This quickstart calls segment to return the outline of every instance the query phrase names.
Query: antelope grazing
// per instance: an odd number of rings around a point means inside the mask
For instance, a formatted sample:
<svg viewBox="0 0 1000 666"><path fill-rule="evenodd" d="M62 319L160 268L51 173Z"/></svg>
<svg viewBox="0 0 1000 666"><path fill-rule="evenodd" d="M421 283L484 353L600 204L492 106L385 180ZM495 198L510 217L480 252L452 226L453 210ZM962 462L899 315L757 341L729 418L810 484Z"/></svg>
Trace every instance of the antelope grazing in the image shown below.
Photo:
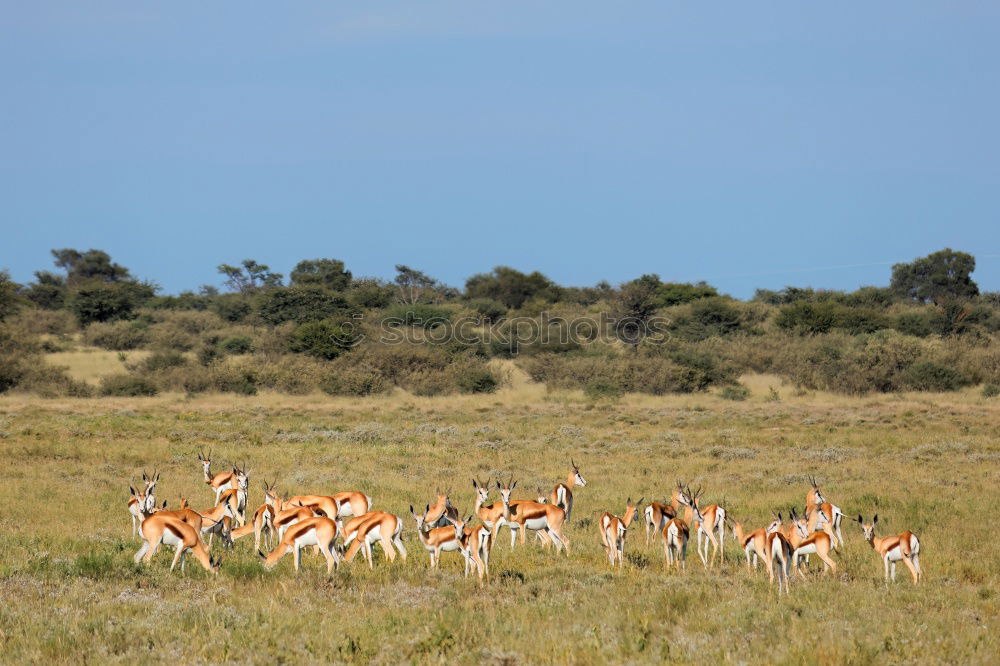
<svg viewBox="0 0 1000 666"><path fill-rule="evenodd" d="M172 516L191 526L201 535L209 534L209 548L214 536L219 535L225 548L232 548L232 541L230 527L233 515L228 503L222 502L205 512L199 512L191 509L186 499L181 497L179 509L169 511L165 510L165 503L162 512Z"/></svg>
<svg viewBox="0 0 1000 666"><path fill-rule="evenodd" d="M699 504L701 489L693 494L688 487L687 492L680 496L682 501L691 508L697 532L697 547L699 555L707 569L714 565L715 556L718 552L720 566L723 561L726 511L723 507L717 504L712 504L702 510ZM708 548L710 542L713 548L711 560L708 557Z"/></svg>
<svg viewBox="0 0 1000 666"><path fill-rule="evenodd" d="M661 534L665 556L668 568L677 563L681 569L686 568L686 551L689 538L689 529L688 524L684 519L675 517L667 522L663 528Z"/></svg>
<svg viewBox="0 0 1000 666"><path fill-rule="evenodd" d="M836 573L836 564L829 555L833 547L833 537L827 532L810 532L806 518L798 518L793 509L792 522L795 528L793 535L789 540L792 547L792 555L793 565L800 576L804 578L804 574L799 566L799 559L814 553L824 562L824 574L828 572Z"/></svg>
<svg viewBox="0 0 1000 666"><path fill-rule="evenodd" d="M605 511L601 516L598 524L600 537L610 563L613 568L617 562L619 568L623 567L625 542L627 530L638 512L638 507L644 502L642 497L634 505L629 497L626 503L626 509L622 518Z"/></svg>
<svg viewBox="0 0 1000 666"><path fill-rule="evenodd" d="M217 575L222 560L210 556L196 529L178 518L163 512L157 512L144 519L140 527L140 535L144 542L142 548L134 555L134 562L149 563L162 543L175 547L175 554L170 568L172 571L180 560L182 572L184 568L184 556L189 549L205 570Z"/></svg>
<svg viewBox="0 0 1000 666"><path fill-rule="evenodd" d="M500 528L510 517L510 494L517 483L511 478L506 485L502 485L499 479L496 480L496 486L501 495L501 500L488 505L484 504L488 498L489 491L488 484L473 479L472 483L477 495L473 512L491 532L488 541L487 557L485 561L488 567L488 553L492 550L495 540Z"/></svg>
<svg viewBox="0 0 1000 666"><path fill-rule="evenodd" d="M285 534L289 527L301 522L317 516L313 506L294 505L276 512L273 522L279 541L283 540Z"/></svg>
<svg viewBox="0 0 1000 666"><path fill-rule="evenodd" d="M262 538L266 539L266 548L272 548L272 542L275 528L273 523L275 515L275 509L269 504L266 503L259 506L255 512L251 522L230 532L230 537L234 541L253 532L254 536L254 550L259 550Z"/></svg>
<svg viewBox="0 0 1000 666"><path fill-rule="evenodd" d="M587 485L586 481L582 476L578 467L571 458L572 469L568 474L566 482L557 484L551 492L549 499L551 504L563 509L566 515L566 523L570 520L573 504L573 497L572 488L576 485L583 487Z"/></svg>
<svg viewBox="0 0 1000 666"><path fill-rule="evenodd" d="M402 540L403 521L397 516L381 511L372 511L353 518L342 529L343 545L347 549L344 558L344 562L351 562L361 549L371 569L373 567L372 545L377 542L381 544L384 553L390 562L395 561L397 549L403 560L407 559L408 552Z"/></svg>
<svg viewBox="0 0 1000 666"><path fill-rule="evenodd" d="M526 530L542 532L555 543L557 554L564 546L568 557L570 543L563 533L562 528L566 518L566 512L556 505L527 500L516 500L509 503L510 511L510 517L507 523L512 529L512 550L514 541L514 533L515 527L520 533L520 540L523 547L525 540L525 534Z"/></svg>
<svg viewBox="0 0 1000 666"><path fill-rule="evenodd" d="M330 496L316 495L309 495L293 496L283 502L283 505L276 508L286 508L292 505L298 505L314 507L328 517L335 520L363 515L371 510L372 501L370 497L358 491L345 491Z"/></svg>
<svg viewBox="0 0 1000 666"><path fill-rule="evenodd" d="M337 534L337 525L332 519L325 517L308 517L288 527L276 548L266 556L263 552L257 551L263 562L265 569L272 569L277 563L290 549L293 553L294 567L295 571L299 572L301 557L301 547L306 546L317 546L327 562L327 574L331 573L333 569L339 565L341 558L334 545L334 541Z"/></svg>
<svg viewBox="0 0 1000 666"><path fill-rule="evenodd" d="M437 498L434 504L429 506L429 511L425 513L425 517L426 525L431 528L442 527L448 526L449 522L459 519L459 510L451 504L450 497L450 490L446 492L436 489L435 493Z"/></svg>
<svg viewBox="0 0 1000 666"><path fill-rule="evenodd" d="M805 514L810 532L822 529L832 537L834 548L843 546L843 538L841 532L841 525L844 515L840 508L828 502L818 487L815 477L809 476L811 489L807 492Z"/></svg>
<svg viewBox="0 0 1000 666"><path fill-rule="evenodd" d="M439 563L440 553L459 551L465 559L469 557L464 548L463 543L465 521L449 519L452 525L445 527L428 527L426 518L431 508L428 504L423 515L418 515L410 504L410 511L416 523L418 535L430 557L431 568L436 568Z"/></svg>
<svg viewBox="0 0 1000 666"><path fill-rule="evenodd" d="M922 576L922 572L919 559L920 545L918 538L911 531L905 531L896 536L878 537L874 535L875 526L879 520L876 513L871 523L865 524L863 517L859 514L856 521L860 526L866 540L876 553L880 555L884 563L886 583L896 578L896 563L902 561L910 571L914 584L918 584Z"/></svg>
<svg viewBox="0 0 1000 666"><path fill-rule="evenodd" d="M729 520L733 536L745 554L748 572L751 568L756 569L758 564L758 560L764 561L770 573L771 565L771 560L767 546L767 538L768 532L764 527L747 533L744 527L745 520Z"/></svg>

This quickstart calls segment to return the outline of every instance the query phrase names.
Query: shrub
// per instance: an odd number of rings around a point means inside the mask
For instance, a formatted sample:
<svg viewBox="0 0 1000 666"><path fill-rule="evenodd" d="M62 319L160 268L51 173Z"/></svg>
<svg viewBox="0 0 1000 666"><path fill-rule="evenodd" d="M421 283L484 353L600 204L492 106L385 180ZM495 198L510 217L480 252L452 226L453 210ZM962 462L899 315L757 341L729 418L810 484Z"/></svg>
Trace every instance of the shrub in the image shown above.
<svg viewBox="0 0 1000 666"><path fill-rule="evenodd" d="M369 371L349 369L332 374L323 379L319 385L320 389L329 395L340 396L367 396L387 392L390 388L390 384L377 374Z"/></svg>
<svg viewBox="0 0 1000 666"><path fill-rule="evenodd" d="M507 312L506 306L495 299L482 298L470 300L467 305L470 309L476 313L483 322L488 324L497 322L505 316Z"/></svg>
<svg viewBox="0 0 1000 666"><path fill-rule="evenodd" d="M837 323L839 306L832 302L825 302L797 301L782 307L775 321L776 325L780 328L793 330L801 334L815 334L828 333Z"/></svg>
<svg viewBox="0 0 1000 666"><path fill-rule="evenodd" d="M110 350L121 351L133 350L146 344L150 337L148 326L143 322L122 322L109 323L95 323L86 327L83 332L83 339L86 344L95 346Z"/></svg>
<svg viewBox="0 0 1000 666"><path fill-rule="evenodd" d="M1000 384L987 384L983 386L982 393L983 398L991 398L1000 395Z"/></svg>
<svg viewBox="0 0 1000 666"><path fill-rule="evenodd" d="M907 387L919 391L951 391L956 390L971 383L961 372L951 367L930 361L921 361L910 366L903 374L903 378Z"/></svg>
<svg viewBox="0 0 1000 666"><path fill-rule="evenodd" d="M131 397L140 396L155 396L158 392L157 386L145 378L133 375L119 374L104 377L101 382L100 393L105 396Z"/></svg>
<svg viewBox="0 0 1000 666"><path fill-rule="evenodd" d="M934 315L930 312L905 312L896 317L894 328L904 334L919 337L926 337L930 335L934 332Z"/></svg>
<svg viewBox="0 0 1000 666"><path fill-rule="evenodd" d="M352 348L359 340L359 335L355 330L352 322L325 320L316 322L310 322L300 325L293 333L289 342L289 350L296 353L301 353L328 360L333 359Z"/></svg>
<svg viewBox="0 0 1000 666"><path fill-rule="evenodd" d="M604 378L597 378L588 382L584 388L584 392L587 397L592 399L613 398L621 397L625 392L622 386L614 381Z"/></svg>
<svg viewBox="0 0 1000 666"><path fill-rule="evenodd" d="M488 368L476 365L455 368L456 382L459 390L465 393L491 393L495 392L499 385L499 381Z"/></svg>
<svg viewBox="0 0 1000 666"><path fill-rule="evenodd" d="M219 317L228 322L234 323L243 321L246 317L250 315L253 309L247 298L239 294L225 294L216 298L212 308Z"/></svg>
<svg viewBox="0 0 1000 666"><path fill-rule="evenodd" d="M232 336L224 339L219 343L219 347L228 354L236 354L238 355L251 353L254 351L252 338L248 336Z"/></svg>
<svg viewBox="0 0 1000 666"><path fill-rule="evenodd" d="M70 293L68 306L82 326L94 322L106 322L134 318L134 311L155 295L152 286L132 281L110 283L98 282L90 283Z"/></svg>
<svg viewBox="0 0 1000 666"><path fill-rule="evenodd" d="M311 286L270 289L258 297L256 305L258 314L262 320L271 325L276 325L288 322L302 323L318 321L346 314L353 310L347 299L320 287Z"/></svg>
<svg viewBox="0 0 1000 666"><path fill-rule="evenodd" d="M175 367L183 366L187 364L187 360L181 353L174 351L162 351L153 354L144 359L140 365L141 370L145 372L155 372Z"/></svg>
<svg viewBox="0 0 1000 666"><path fill-rule="evenodd" d="M745 401L751 394L750 389L742 385L725 386L720 393L720 397L724 399L736 401Z"/></svg>
<svg viewBox="0 0 1000 666"><path fill-rule="evenodd" d="M216 367L213 383L216 389L223 392L229 392L244 395L257 395L257 375L251 369L221 365Z"/></svg>
<svg viewBox="0 0 1000 666"><path fill-rule="evenodd" d="M418 396L434 396L455 393L455 381L450 375L444 372L425 370L409 374L402 383L403 388Z"/></svg>
<svg viewBox="0 0 1000 666"><path fill-rule="evenodd" d="M451 314L449 309L427 304L413 304L409 305L397 305L386 309L383 314L383 321L386 325L393 326L406 325L426 329L431 329L449 321Z"/></svg>

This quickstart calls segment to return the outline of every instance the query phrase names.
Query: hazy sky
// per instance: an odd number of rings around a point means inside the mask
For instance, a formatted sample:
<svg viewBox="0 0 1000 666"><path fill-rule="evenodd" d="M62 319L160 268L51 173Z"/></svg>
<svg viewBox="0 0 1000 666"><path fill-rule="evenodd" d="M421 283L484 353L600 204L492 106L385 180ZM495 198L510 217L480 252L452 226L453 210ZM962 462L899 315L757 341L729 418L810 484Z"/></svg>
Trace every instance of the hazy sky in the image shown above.
<svg viewBox="0 0 1000 666"><path fill-rule="evenodd" d="M652 271L672 280L706 280L739 297L789 284L839 288L888 283L889 264L949 246L977 254L980 286L1000 290L1000 138L1000 3L963 1L874 3L601 1L274 1L0 0L0 262L19 282L51 264L50 247L100 248L169 292L222 282L214 267L252 257L286 274L300 258L342 258L355 275L391 277L394 263L412 264L453 285L499 264L544 272L562 284L617 282Z"/></svg>

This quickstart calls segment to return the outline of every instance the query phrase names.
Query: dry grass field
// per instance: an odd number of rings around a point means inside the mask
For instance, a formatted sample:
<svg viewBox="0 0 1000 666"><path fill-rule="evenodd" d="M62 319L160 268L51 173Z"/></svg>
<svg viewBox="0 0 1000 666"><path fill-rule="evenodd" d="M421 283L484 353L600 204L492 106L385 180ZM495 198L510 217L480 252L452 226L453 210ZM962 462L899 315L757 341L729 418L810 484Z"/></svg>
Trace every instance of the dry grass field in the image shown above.
<svg viewBox="0 0 1000 666"><path fill-rule="evenodd" d="M0 396L0 451L6 464L0 489L0 638L4 662L479 663L962 663L996 663L1000 657L1000 550L992 534L1000 469L1000 402L981 399L977 393L887 395L860 399L796 393L773 378L747 378L754 395L743 403L707 395L641 397L593 403L577 393L552 393L520 382L494 395L419 399L403 394L371 399L215 395L189 399L177 394L141 399L42 399L16 395ZM126 504L128 479L154 467L162 473L157 495L175 505L181 495L205 509L213 498L202 482L196 453L212 448L216 460L248 460L253 508L262 501L261 480L277 478L282 489L319 493L358 488L374 498L375 506L404 516L410 557L406 562L346 565L328 578L319 558L308 554L298 576L289 557L266 573L246 538L226 553L218 578L190 563L186 573L168 571L170 557L164 550L148 568L132 564L139 540L130 536ZM925 583L914 588L902 566L897 584L884 585L881 564L853 523L845 523L846 547L833 555L840 567L835 577L819 577L816 566L780 600L761 571L750 574L729 535L722 570L706 572L691 548L686 573L666 572L661 547L646 547L641 524L630 529L625 570L610 571L598 540L595 517L603 510L623 511L626 496L664 499L678 477L704 487L708 501L725 501L732 512L761 527L774 510L802 506L810 473L818 477L827 496L849 515L880 513L881 534L911 529L921 537ZM463 513L473 506L471 479L513 474L519 481L515 497L531 497L565 477L572 456L589 482L576 492L569 559L530 544L511 553L506 529L493 553L491 582L482 588L463 576L458 555L444 553L440 570L431 572L406 507L431 502L435 486L449 487Z"/></svg>

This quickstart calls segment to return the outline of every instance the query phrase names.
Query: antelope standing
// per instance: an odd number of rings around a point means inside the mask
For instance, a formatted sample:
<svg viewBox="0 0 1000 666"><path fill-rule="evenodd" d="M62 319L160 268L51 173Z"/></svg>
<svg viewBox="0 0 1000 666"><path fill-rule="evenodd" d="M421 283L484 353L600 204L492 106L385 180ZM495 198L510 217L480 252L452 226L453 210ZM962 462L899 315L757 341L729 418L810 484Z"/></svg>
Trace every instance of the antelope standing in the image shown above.
<svg viewBox="0 0 1000 666"><path fill-rule="evenodd" d="M689 530L688 523L682 518L675 517L667 522L661 532L664 552L668 568L677 563L681 569L686 568L686 550L689 537Z"/></svg>
<svg viewBox="0 0 1000 666"><path fill-rule="evenodd" d="M147 515L152 514L155 506L155 498L149 487L148 481L146 485L141 491L137 489L132 485L129 486L130 495L127 504L128 511L130 515L132 523L132 535L139 535L139 527Z"/></svg>
<svg viewBox="0 0 1000 666"><path fill-rule="evenodd" d="M655 502L651 502L644 510L644 520L646 536L646 545L649 545L653 536L658 533L661 533L666 524L677 515L678 507L671 504ZM677 490L674 493L674 501L677 501Z"/></svg>
<svg viewBox="0 0 1000 666"><path fill-rule="evenodd" d="M833 547L833 537L825 531L809 533L807 519L798 517L793 510L792 519L795 530L791 539L793 565L800 576L804 578L804 574L799 566L799 558L815 553L824 563L824 574L828 572L836 573L836 564L829 555Z"/></svg>
<svg viewBox="0 0 1000 666"><path fill-rule="evenodd" d="M430 557L431 568L437 568L441 552L453 552L458 551L465 558L470 557L465 551L462 541L464 534L464 521L451 520L451 525L447 527L427 528L426 517L430 510L430 505L426 505L424 515L417 514L410 504L410 511L416 523L417 531L419 537Z"/></svg>
<svg viewBox="0 0 1000 666"><path fill-rule="evenodd" d="M834 548L843 546L843 538L841 532L841 525L844 515L840 508L828 502L819 488L815 477L809 476L811 488L807 493L805 514L810 532L822 529L832 537Z"/></svg>
<svg viewBox="0 0 1000 666"><path fill-rule="evenodd" d="M281 506L276 506L278 510L293 505L314 506L326 516L335 520L352 517L360 516L371 510L372 501L370 497L358 491L346 491L329 496L317 495L307 495L293 496L283 501L275 495L272 488L271 494L267 494L268 502L280 502Z"/></svg>
<svg viewBox="0 0 1000 666"><path fill-rule="evenodd" d="M510 494L517 483L511 478L506 485L502 485L499 479L496 480L496 486L500 493L501 500L488 505L484 504L488 498L489 491L488 484L473 479L472 482L477 494L475 506L473 512L491 532L488 543L488 552L492 549L500 528L510 517ZM488 567L488 553L486 563Z"/></svg>
<svg viewBox="0 0 1000 666"><path fill-rule="evenodd" d="M402 540L403 522L398 516L380 511L374 511L352 518L342 529L343 545L347 549L343 561L350 562L361 549L371 568L373 567L372 545L377 542L381 544L383 551L390 562L395 560L397 548L404 562L409 554Z"/></svg>
<svg viewBox="0 0 1000 666"><path fill-rule="evenodd" d="M247 490L241 487L227 489L219 496L219 503L229 505L232 517L238 526L242 527L246 525L247 495Z"/></svg>
<svg viewBox="0 0 1000 666"><path fill-rule="evenodd" d="M241 485L238 477L243 477L243 486L246 490L248 480L248 476L245 470L241 470L233 466L230 471L222 472L213 475L211 471L211 451L207 457L199 453L198 458L203 467L204 479L205 483L215 492L215 504L219 504L219 496L228 488L237 488Z"/></svg>
<svg viewBox="0 0 1000 666"><path fill-rule="evenodd" d="M776 532L770 532L766 534L767 551L770 555L769 582L773 585L775 565L777 569L779 596L782 590L782 582L784 582L784 590L787 595L789 591L790 576L793 557L793 550L790 542L783 534Z"/></svg>
<svg viewBox="0 0 1000 666"><path fill-rule="evenodd" d="M582 477L579 467L575 465L575 462L571 459L572 470L568 473L566 482L557 484L551 492L549 499L551 504L563 509L566 514L566 523L570 520L573 504L573 497L572 488L576 485L583 487L587 485L586 480Z"/></svg>
<svg viewBox="0 0 1000 666"><path fill-rule="evenodd" d="M748 572L751 568L756 569L759 560L763 561L767 569L771 573L771 558L767 546L767 531L764 527L747 533L744 528L745 521L734 519L730 521L734 539L745 553Z"/></svg>
<svg viewBox="0 0 1000 666"><path fill-rule="evenodd" d="M873 534L878 520L879 515L875 514L871 523L865 524L863 517L859 514L857 519L866 540L876 553L880 555L884 563L886 584L890 580L895 581L896 575L896 563L902 561L910 571L914 584L918 584L922 576L922 572L919 559L920 545L918 538L911 531L905 531L895 536L877 537Z"/></svg>
<svg viewBox="0 0 1000 666"><path fill-rule="evenodd" d="M681 501L685 502L692 510L697 536L697 548L700 557L707 569L714 565L715 557L718 552L720 566L723 562L726 510L718 504L712 504L702 510L698 505L702 489L693 494L689 488L681 497ZM713 548L711 560L708 557L708 548L710 542Z"/></svg>
<svg viewBox="0 0 1000 666"><path fill-rule="evenodd" d="M272 548L272 541L274 534L274 524L275 510L271 505L266 503L259 506L255 512L252 521L241 527L232 531L229 536L234 541L253 532L254 536L254 550L260 550L262 536L266 541L266 548Z"/></svg>
<svg viewBox="0 0 1000 666"><path fill-rule="evenodd" d="M465 558L465 578L469 575L471 568L475 565L481 585L485 574L487 582L489 578L489 557L491 545L491 529L484 524L473 526L469 525L472 519L471 515L466 519L461 540Z"/></svg>
<svg viewBox="0 0 1000 666"><path fill-rule="evenodd" d="M277 563L290 549L293 553L294 567L295 571L299 572L301 556L300 550L304 546L317 546L327 562L327 574L331 573L333 569L339 565L341 558L334 545L334 541L337 534L337 525L332 519L325 517L311 517L300 521L288 527L276 548L270 553L266 555L258 550L259 555L263 561L265 569L272 569Z"/></svg>
<svg viewBox="0 0 1000 666"><path fill-rule="evenodd" d="M623 567L625 541L628 528L634 519L638 511L638 507L642 504L644 498L640 498L634 505L629 497L626 503L626 512L620 517L605 511L601 516L598 523L600 537L610 563L613 568L617 562L619 568Z"/></svg>
<svg viewBox="0 0 1000 666"><path fill-rule="evenodd" d="M196 529L178 518L163 512L156 512L143 520L140 529L140 535L144 542L142 548L134 555L134 561L148 563L156 553L161 543L173 546L176 551L170 568L172 571L180 560L182 572L184 567L184 556L189 549L204 569L214 574L218 573L221 560L210 556Z"/></svg>
<svg viewBox="0 0 1000 666"><path fill-rule="evenodd" d="M425 514L425 523L429 528L444 527L448 526L449 522L460 519L459 510L451 504L450 496L450 490L443 493L440 489L436 489L435 493L437 498L433 505L429 505L429 509Z"/></svg>
<svg viewBox="0 0 1000 666"><path fill-rule="evenodd" d="M570 543L563 533L562 528L566 518L566 512L556 505L527 500L515 500L509 502L510 518L506 521L512 531L512 550L515 536L515 528L520 534L520 540L523 547L525 540L525 534L526 530L542 532L555 543L558 554L564 546L568 557Z"/></svg>

